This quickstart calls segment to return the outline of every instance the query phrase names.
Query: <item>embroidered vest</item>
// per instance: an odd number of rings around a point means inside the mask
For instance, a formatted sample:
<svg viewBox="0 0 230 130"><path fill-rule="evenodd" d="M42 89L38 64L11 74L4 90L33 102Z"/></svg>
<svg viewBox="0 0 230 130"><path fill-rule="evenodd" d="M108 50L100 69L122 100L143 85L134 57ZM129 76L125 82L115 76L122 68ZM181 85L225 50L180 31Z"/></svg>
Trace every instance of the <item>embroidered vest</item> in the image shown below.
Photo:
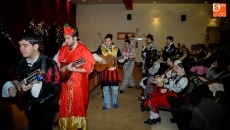
<svg viewBox="0 0 230 130"><path fill-rule="evenodd" d="M117 47L112 47L109 49L104 46L101 46L102 55L105 56L109 55L109 54L113 56L115 59L117 57L118 49ZM114 61L114 65L113 66L108 68L108 70L115 70L117 66L117 61Z"/></svg>

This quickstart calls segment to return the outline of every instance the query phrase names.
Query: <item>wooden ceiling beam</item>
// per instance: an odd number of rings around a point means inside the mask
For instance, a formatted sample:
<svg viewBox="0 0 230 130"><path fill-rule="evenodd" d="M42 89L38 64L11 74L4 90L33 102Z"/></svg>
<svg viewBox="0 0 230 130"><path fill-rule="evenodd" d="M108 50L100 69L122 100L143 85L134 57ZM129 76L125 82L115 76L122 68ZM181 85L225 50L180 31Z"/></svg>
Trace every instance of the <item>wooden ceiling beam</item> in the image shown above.
<svg viewBox="0 0 230 130"><path fill-rule="evenodd" d="M123 0L125 6L127 10L133 10L133 0Z"/></svg>

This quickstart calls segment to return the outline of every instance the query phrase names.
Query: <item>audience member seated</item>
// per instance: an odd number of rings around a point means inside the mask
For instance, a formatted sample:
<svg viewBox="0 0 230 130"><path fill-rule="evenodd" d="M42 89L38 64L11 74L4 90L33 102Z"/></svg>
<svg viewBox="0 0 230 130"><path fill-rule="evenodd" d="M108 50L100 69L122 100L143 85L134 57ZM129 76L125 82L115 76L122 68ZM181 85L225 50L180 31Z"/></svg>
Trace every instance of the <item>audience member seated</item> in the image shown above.
<svg viewBox="0 0 230 130"><path fill-rule="evenodd" d="M208 68L205 74L205 77L199 75L191 76L190 79L197 87L206 83L208 83L209 80L216 79L218 78L226 72L225 69L227 66L223 58L217 56L215 60L212 65ZM197 71L199 71L198 69Z"/></svg>
<svg viewBox="0 0 230 130"><path fill-rule="evenodd" d="M158 71L155 75L161 75L165 73L165 71L169 68L169 64L168 66L167 63L166 64L168 57L166 55L162 54L158 60L159 64L160 62L160 67Z"/></svg>
<svg viewBox="0 0 230 130"><path fill-rule="evenodd" d="M174 66L176 74L176 75L172 77L167 81L157 79L155 84L153 84L154 89L153 93L148 96L148 99L143 102L143 106L145 109L148 108L150 109L150 116L148 120L144 121L144 123L149 124L155 124L159 122L160 124L161 120L161 119L159 115L159 106L171 108L167 100L166 96L178 97L178 93L182 91L188 84L188 79L187 79L183 64L179 61L179 60L174 62ZM162 82L163 81L165 82Z"/></svg>
<svg viewBox="0 0 230 130"><path fill-rule="evenodd" d="M201 44L197 44L196 47L196 49L197 53L195 58L191 58L190 61L195 62L191 65L196 65L196 63L200 61L206 54L205 50L202 49Z"/></svg>
<svg viewBox="0 0 230 130"><path fill-rule="evenodd" d="M182 47L181 48L181 43L178 43L176 49L176 57L178 57Z"/></svg>
<svg viewBox="0 0 230 130"><path fill-rule="evenodd" d="M189 50L185 48L182 50L182 53L180 57L179 56L179 60L185 65L186 72L190 71L189 70L190 65L188 64L190 64L189 59Z"/></svg>
<svg viewBox="0 0 230 130"><path fill-rule="evenodd" d="M226 60L220 57L216 57L216 59L207 71L205 75L205 77L199 76L198 77L200 80L204 82L209 84L209 82L208 81L213 79L217 79L227 71L225 70L227 66L225 62L224 64L225 61L223 60Z"/></svg>
<svg viewBox="0 0 230 130"><path fill-rule="evenodd" d="M225 88L228 92L230 84L230 64L229 62L228 69L226 70L227 72L223 74L220 78L214 79L207 81L207 84L210 91L212 91L213 95L213 99L215 100L219 99L220 94L223 92L225 92Z"/></svg>
<svg viewBox="0 0 230 130"><path fill-rule="evenodd" d="M190 59L194 59L195 58L197 54L196 47L195 45L191 45L191 51L189 52L190 58Z"/></svg>
<svg viewBox="0 0 230 130"><path fill-rule="evenodd" d="M211 99L203 99L199 106L194 108L191 112L190 110L177 109L175 114L176 116L177 123L179 130L188 130L192 129L209 130L221 130L222 124L223 123L226 116L226 111L222 106Z"/></svg>
<svg viewBox="0 0 230 130"><path fill-rule="evenodd" d="M188 106L192 105L194 107L198 106L203 98L210 98L216 100L217 100L219 96L219 92L217 92L218 91L223 91L223 85L219 84L220 82L220 78L226 75L227 75L226 66L228 66L224 64L224 62L223 58L218 57L215 61L207 71L205 75L205 77L201 76L195 76L197 75L190 76L190 81L191 81L190 85L194 84L195 87L192 91L192 92L186 94L183 98L185 105ZM216 91L217 93L216 95Z"/></svg>
<svg viewBox="0 0 230 130"><path fill-rule="evenodd" d="M152 87L151 82L154 81L154 76L149 77L151 78L146 77L141 80L140 85L143 89L144 91L142 97L138 97L138 100L142 101L145 100L148 94L153 92L153 88ZM167 82L167 78L169 78L175 75L175 73L173 71L173 67L174 63L173 65L174 60L173 56L170 56L169 59L168 57L166 62L169 67L169 69L168 67L166 71L163 72L165 73L161 74L161 77L165 79ZM161 67L165 67L166 66L162 66L160 67L160 71L162 69ZM160 58L161 60L164 59L163 60L167 58ZM165 70L165 68L163 69ZM157 74L159 74L158 72Z"/></svg>
<svg viewBox="0 0 230 130"><path fill-rule="evenodd" d="M215 59L215 54L213 53L213 49L214 49L212 45L213 44L209 44L207 49L207 53L204 57L204 58L201 59L198 64L201 65L208 67L211 66L212 62L213 63Z"/></svg>
<svg viewBox="0 0 230 130"><path fill-rule="evenodd" d="M143 78L141 81L140 86L142 86L143 90L144 88L144 93L142 97L138 97L138 101L139 99L140 101L145 99L147 95L148 94L153 92L153 89L151 85L149 84L151 84L151 80L155 79L154 78L154 76L158 71L160 67L160 64L157 59L153 59L153 63L152 67L151 67L147 70L148 76Z"/></svg>

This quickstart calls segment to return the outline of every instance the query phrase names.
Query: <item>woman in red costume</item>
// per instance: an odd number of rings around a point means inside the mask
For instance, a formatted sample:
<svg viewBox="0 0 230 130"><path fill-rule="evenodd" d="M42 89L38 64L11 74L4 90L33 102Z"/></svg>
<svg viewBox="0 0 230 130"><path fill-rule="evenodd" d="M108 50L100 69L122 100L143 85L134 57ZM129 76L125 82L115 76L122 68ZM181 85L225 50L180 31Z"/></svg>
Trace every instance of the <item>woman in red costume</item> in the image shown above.
<svg viewBox="0 0 230 130"><path fill-rule="evenodd" d="M178 97L178 93L182 91L188 84L188 80L186 76L185 70L183 64L178 60L174 62L174 70L176 74L176 75L172 77L166 82L160 77L156 78L156 84L154 84L154 90L152 94L150 96L149 94L149 99L144 101L144 104L143 104L145 108L148 107L150 108L150 116L148 120L144 121L144 123L149 124L156 124L157 122L161 122L161 118L159 116L159 106L170 108L170 106L167 100L166 96Z"/></svg>
<svg viewBox="0 0 230 130"><path fill-rule="evenodd" d="M168 68L163 74L161 73L159 73L159 70L157 73L162 75L156 75L156 77L162 76L160 77L163 78L165 82L167 82L169 78L170 78L175 75L175 73L173 69L174 67L174 57L172 56L170 56L168 57L166 62L169 67ZM144 77L140 83L140 87L141 85L144 90L143 92L143 96L139 97L138 98L139 101L144 101L146 99L147 95L153 92L153 88L150 89L151 86L152 88L151 84L151 80L153 80L154 82L155 78L155 77L152 78L151 76L151 79L148 79L146 76L145 79Z"/></svg>
<svg viewBox="0 0 230 130"><path fill-rule="evenodd" d="M73 28L68 25L69 24L64 24L64 35L66 44L62 46L58 53L57 58L58 63L61 64L61 72L64 70L62 66L63 62L69 65L67 65L66 69L71 72L70 76L67 80L63 80L62 83L62 88L61 88L59 104L60 104L59 125L61 130L86 130L86 111L88 104L88 76L94 67L95 61L89 49L81 42L77 40L78 38L78 32L77 28ZM85 59L84 60L84 64L79 67L73 66L73 62L81 58Z"/></svg>

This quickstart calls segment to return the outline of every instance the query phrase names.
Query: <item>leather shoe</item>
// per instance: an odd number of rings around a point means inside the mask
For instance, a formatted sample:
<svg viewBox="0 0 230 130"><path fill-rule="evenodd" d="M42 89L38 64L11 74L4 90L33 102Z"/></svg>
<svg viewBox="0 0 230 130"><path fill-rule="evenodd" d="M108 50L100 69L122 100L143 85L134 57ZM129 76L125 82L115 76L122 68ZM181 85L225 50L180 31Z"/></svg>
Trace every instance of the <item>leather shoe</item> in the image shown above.
<svg viewBox="0 0 230 130"><path fill-rule="evenodd" d="M138 97L139 102L140 101L143 101L141 97Z"/></svg>
<svg viewBox="0 0 230 130"><path fill-rule="evenodd" d="M152 122L151 123L151 124L155 124L159 122L160 124L161 122L161 118L159 117Z"/></svg>
<svg viewBox="0 0 230 130"><path fill-rule="evenodd" d="M146 124L150 124L156 120L154 119L149 119L143 122Z"/></svg>
<svg viewBox="0 0 230 130"><path fill-rule="evenodd" d="M147 98L142 97L138 97L139 102L140 101L143 101Z"/></svg>
<svg viewBox="0 0 230 130"><path fill-rule="evenodd" d="M120 89L120 93L123 93L125 91L121 90Z"/></svg>

